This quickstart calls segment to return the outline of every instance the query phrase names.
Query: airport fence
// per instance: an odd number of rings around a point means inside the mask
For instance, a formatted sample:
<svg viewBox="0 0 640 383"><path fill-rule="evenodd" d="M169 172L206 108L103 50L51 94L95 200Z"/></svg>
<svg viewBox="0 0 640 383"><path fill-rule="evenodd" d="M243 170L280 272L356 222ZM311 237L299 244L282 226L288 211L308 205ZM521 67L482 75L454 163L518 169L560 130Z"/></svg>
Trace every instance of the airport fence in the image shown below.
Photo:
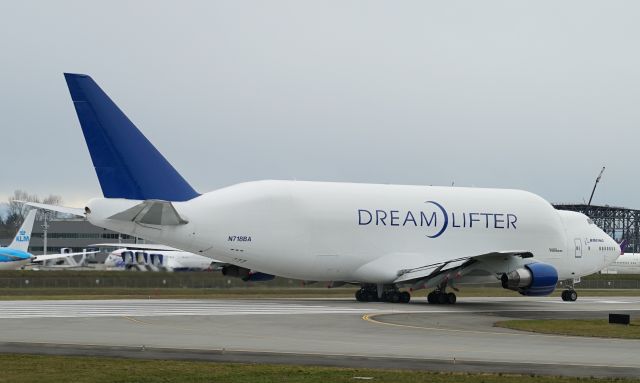
<svg viewBox="0 0 640 383"><path fill-rule="evenodd" d="M265 288L303 288L303 282L299 280L280 278L265 282L245 282L237 278L231 278L224 276L219 272L185 272L177 273L155 272L112 271L10 271L0 273L0 288L9 288L24 289L28 288L51 289L67 288L71 289L86 288L122 288L126 289L165 288L227 289L250 288L254 287ZM584 279L575 287L579 289L640 289L640 278L632 279L621 279L622 275L609 278L600 275L597 279ZM327 282L319 282L309 287L326 288ZM479 285L476 287L493 286L498 285ZM561 282L559 288L563 287Z"/></svg>
<svg viewBox="0 0 640 383"><path fill-rule="evenodd" d="M161 273L139 272L81 272L68 275L64 272L44 272L40 271L18 276L0 276L0 288L33 288L44 289L49 288L54 289L67 288L71 289L84 288L122 288L126 289L165 288L234 289L258 286L265 288L297 288L302 287L302 281L280 278L265 282L245 282L236 278L230 278L223 276L219 273Z"/></svg>
<svg viewBox="0 0 640 383"><path fill-rule="evenodd" d="M581 282L575 285L576 289L640 289L640 280L636 279L635 280L615 279L608 280L604 279L583 279Z"/></svg>

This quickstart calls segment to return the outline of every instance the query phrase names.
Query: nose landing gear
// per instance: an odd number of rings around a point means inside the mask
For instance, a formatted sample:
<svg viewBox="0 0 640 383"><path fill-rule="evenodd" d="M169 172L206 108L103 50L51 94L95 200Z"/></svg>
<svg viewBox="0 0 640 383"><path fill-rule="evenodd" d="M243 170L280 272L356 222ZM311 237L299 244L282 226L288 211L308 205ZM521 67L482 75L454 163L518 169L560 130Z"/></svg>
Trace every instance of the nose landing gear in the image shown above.
<svg viewBox="0 0 640 383"><path fill-rule="evenodd" d="M572 279L567 281L567 289L566 289L562 292L561 297L563 301L573 302L577 300L578 296L577 292L574 289L574 285L578 280Z"/></svg>

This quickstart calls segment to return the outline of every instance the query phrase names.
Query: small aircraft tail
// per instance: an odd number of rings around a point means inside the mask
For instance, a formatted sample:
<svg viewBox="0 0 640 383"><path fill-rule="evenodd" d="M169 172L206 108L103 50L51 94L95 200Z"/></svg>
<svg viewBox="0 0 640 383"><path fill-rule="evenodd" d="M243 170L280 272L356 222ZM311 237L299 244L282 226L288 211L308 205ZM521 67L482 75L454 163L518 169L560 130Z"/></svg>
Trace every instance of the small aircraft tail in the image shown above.
<svg viewBox="0 0 640 383"><path fill-rule="evenodd" d="M104 197L140 200L158 199L168 201L186 201L198 196L198 194L136 127L116 105L88 75L64 73L64 75L69 89Z"/></svg>
<svg viewBox="0 0 640 383"><path fill-rule="evenodd" d="M626 248L629 242L625 239L624 239L620 242L619 247L620 245L620 253L621 255L625 253Z"/></svg>
<svg viewBox="0 0 640 383"><path fill-rule="evenodd" d="M28 212L23 223L19 229L13 241L9 246L9 248L23 251L28 253L28 248L30 240L32 230L37 210L33 209Z"/></svg>

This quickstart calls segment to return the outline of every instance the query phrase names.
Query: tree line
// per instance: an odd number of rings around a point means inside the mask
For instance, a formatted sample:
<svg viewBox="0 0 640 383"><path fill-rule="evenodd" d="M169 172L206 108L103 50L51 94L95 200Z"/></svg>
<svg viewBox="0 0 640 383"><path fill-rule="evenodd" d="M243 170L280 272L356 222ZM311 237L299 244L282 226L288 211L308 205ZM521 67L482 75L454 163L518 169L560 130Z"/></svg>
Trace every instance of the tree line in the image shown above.
<svg viewBox="0 0 640 383"><path fill-rule="evenodd" d="M8 238L14 235L23 222L26 215L31 208L18 201L32 202L56 205L62 205L62 197L55 195L50 195L41 199L37 194L30 194L23 190L15 190L13 195L9 196L6 204L8 208L4 216L0 215L0 237ZM49 219L58 217L56 213L39 210L36 216L36 220L43 220L46 213Z"/></svg>

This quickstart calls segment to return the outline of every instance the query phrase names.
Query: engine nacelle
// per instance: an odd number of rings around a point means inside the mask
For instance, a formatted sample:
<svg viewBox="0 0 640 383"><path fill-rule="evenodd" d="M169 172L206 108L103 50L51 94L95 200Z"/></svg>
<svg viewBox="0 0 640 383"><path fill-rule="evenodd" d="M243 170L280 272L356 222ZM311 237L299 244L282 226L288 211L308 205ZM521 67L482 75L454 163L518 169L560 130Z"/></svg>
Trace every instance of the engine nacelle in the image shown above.
<svg viewBox="0 0 640 383"><path fill-rule="evenodd" d="M259 272L253 272L249 269L233 265L229 265L222 268L222 274L226 276L240 278L245 282L249 281L256 282L267 281L271 280L275 278L275 276Z"/></svg>
<svg viewBox="0 0 640 383"><path fill-rule="evenodd" d="M501 276L502 288L518 291L521 295L534 296L545 296L550 294L554 291L558 281L558 274L556 269L551 265L543 263L532 263L526 265L522 268L505 273Z"/></svg>

